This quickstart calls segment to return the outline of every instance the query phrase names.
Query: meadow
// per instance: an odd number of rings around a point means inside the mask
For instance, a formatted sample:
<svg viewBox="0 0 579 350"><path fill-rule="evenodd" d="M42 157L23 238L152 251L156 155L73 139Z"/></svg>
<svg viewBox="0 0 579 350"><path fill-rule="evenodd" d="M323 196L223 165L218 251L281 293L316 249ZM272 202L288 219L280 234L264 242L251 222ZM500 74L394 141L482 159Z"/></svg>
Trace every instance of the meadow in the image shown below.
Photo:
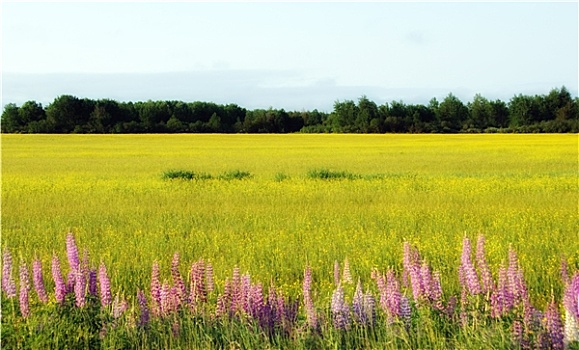
<svg viewBox="0 0 579 350"><path fill-rule="evenodd" d="M329 305L335 293L334 265L347 260L354 280L376 290L370 271L403 271L403 243L419 248L421 258L440 274L440 285L446 296L460 295L459 266L465 237L475 242L481 233L486 239L486 258L494 277L501 266L507 266L510 248L517 252L532 304L543 310L554 297L560 302L565 286L560 277L562 260L575 272L579 267L578 164L578 135L334 135L211 135L2 135L2 249L10 248L15 262L40 260L48 277L53 254L66 261L65 234L72 232L80 249L89 251L91 266L102 264L108 266L112 293L123 295L136 306L135 291L150 287L152 262L158 261L162 280L171 280L171 259L176 251L181 255L181 273L186 276L190 263L201 258L212 264L216 291L223 291L235 266L266 286L273 284L286 295L302 298L305 267L310 266L316 303ZM169 170L185 170L206 176L191 180L163 178ZM241 180L227 175L237 171L251 174ZM54 289L54 283L46 277L47 289ZM347 289L349 300L354 292L354 284ZM331 341L321 347L340 347ZM335 174L333 179L318 174Z"/></svg>

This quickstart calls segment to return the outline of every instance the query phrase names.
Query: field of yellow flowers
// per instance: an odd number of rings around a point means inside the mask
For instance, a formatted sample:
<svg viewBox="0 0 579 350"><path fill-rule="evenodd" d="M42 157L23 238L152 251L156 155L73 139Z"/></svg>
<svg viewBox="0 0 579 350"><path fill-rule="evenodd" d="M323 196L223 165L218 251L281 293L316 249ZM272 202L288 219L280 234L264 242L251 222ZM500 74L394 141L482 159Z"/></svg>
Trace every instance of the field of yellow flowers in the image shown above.
<svg viewBox="0 0 579 350"><path fill-rule="evenodd" d="M460 294L459 269L463 239L485 235L487 260L493 274L506 264L509 249L516 250L532 302L543 307L555 296L563 293L560 270L562 260L575 271L579 267L578 164L578 135L301 135L2 135L2 249L9 247L15 261L38 259L48 272L54 255L65 261L64 239L72 231L79 247L90 252L93 263L114 266L115 274L110 276L111 287L118 293L131 292L151 285L151 263L158 260L162 279L170 279L170 257L178 251L183 262L203 259L212 264L217 289L224 289L224 280L235 266L266 285L270 282L289 295L302 293L305 266L310 267L318 299L329 300L335 287L334 263L348 261L353 278L369 283L371 270L402 269L403 243L419 247L422 259L440 273L442 290ZM180 171L193 173L193 179L168 178L167 174Z"/></svg>

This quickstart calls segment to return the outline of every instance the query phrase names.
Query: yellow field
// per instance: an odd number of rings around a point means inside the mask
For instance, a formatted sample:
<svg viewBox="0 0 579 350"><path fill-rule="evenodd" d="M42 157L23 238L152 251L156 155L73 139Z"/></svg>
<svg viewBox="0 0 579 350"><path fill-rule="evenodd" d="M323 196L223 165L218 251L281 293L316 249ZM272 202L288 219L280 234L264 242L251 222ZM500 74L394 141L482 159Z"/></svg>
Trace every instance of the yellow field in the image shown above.
<svg viewBox="0 0 579 350"><path fill-rule="evenodd" d="M261 281L273 280L284 289L300 290L304 265L311 264L317 284L330 293L333 261L348 258L355 276L368 280L371 268L401 267L402 241L414 242L435 269L442 271L444 288L457 290L456 269L460 259L461 241L465 234L474 239L480 232L487 237L487 253L493 272L506 260L509 243L517 250L533 294L548 299L552 290L560 292L559 264L563 256L574 267L579 267L578 166L578 135L294 135L2 135L2 246L9 246L17 259L39 256L47 267L53 252L63 253L65 233L72 229L80 246L88 248L95 262L102 260L120 273L113 276L113 288L128 289L149 284L151 263L158 259L166 272L173 252L180 251L184 262L203 257L213 262L217 279L223 279L236 264ZM194 181L162 180L163 172L174 168L212 174L215 179ZM345 171L363 178L328 181L308 178L308 171L321 169ZM252 178L226 181L216 177L230 170L250 171Z"/></svg>

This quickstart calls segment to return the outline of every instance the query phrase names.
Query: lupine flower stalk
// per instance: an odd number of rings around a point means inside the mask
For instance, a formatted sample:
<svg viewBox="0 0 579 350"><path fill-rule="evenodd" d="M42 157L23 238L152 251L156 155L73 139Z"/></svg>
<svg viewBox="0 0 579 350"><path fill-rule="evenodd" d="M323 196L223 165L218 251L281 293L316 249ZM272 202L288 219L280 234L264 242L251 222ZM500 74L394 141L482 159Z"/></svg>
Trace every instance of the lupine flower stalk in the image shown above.
<svg viewBox="0 0 579 350"><path fill-rule="evenodd" d="M159 266L157 261L154 261L152 266L151 281L151 290L152 308L153 314L157 316L161 314L161 290L160 275L160 271Z"/></svg>
<svg viewBox="0 0 579 350"><path fill-rule="evenodd" d="M51 270L53 278L55 285L55 295L56 301L60 304L64 304L65 298L67 292L67 288L62 275L60 265L60 261L56 255L53 255L52 262Z"/></svg>
<svg viewBox="0 0 579 350"><path fill-rule="evenodd" d="M29 275L27 267L25 263L20 264L19 278L20 276L20 290L19 299L20 309L22 317L26 318L30 315L29 296L30 284L29 279Z"/></svg>
<svg viewBox="0 0 579 350"><path fill-rule="evenodd" d="M570 278L565 289L563 301L565 312L565 343L571 343L569 342L579 341L579 272L576 272L572 278Z"/></svg>
<svg viewBox="0 0 579 350"><path fill-rule="evenodd" d="M137 299L140 311L140 316L138 325L139 327L143 327L147 325L148 324L150 319L150 315L146 297L144 292L140 289L137 292Z"/></svg>
<svg viewBox="0 0 579 350"><path fill-rule="evenodd" d="M494 284L491 272L486 260L485 247L485 239L483 235L479 235L477 240L476 255L476 262L479 268L479 271L481 275L482 288L482 292L488 295L494 290Z"/></svg>
<svg viewBox="0 0 579 350"><path fill-rule="evenodd" d="M312 329L316 329L318 325L317 315L314 307L312 298L311 293L312 275L311 268L307 265L304 274L303 286L303 291L304 305L306 313L306 317L308 326Z"/></svg>
<svg viewBox="0 0 579 350"><path fill-rule="evenodd" d="M471 242L466 236L463 240L463 248L461 258L461 264L459 268L459 277L460 281L463 286L467 290L470 295L476 295L481 293L481 288L476 271L473 263L471 259Z"/></svg>
<svg viewBox="0 0 579 350"><path fill-rule="evenodd" d="M97 296L98 291L97 293L98 288L97 286L98 276L97 271L94 269L90 269L88 272L88 293L92 296Z"/></svg>
<svg viewBox="0 0 579 350"><path fill-rule="evenodd" d="M353 283L353 280L351 274L349 262L347 258L344 261L344 265L343 269L342 280L346 283Z"/></svg>
<svg viewBox="0 0 579 350"><path fill-rule="evenodd" d="M564 333L560 315L557 309L555 302L550 302L547 307L544 315L545 319L545 324L548 336L548 339L550 344L550 348L558 350L564 349Z"/></svg>
<svg viewBox="0 0 579 350"><path fill-rule="evenodd" d="M334 283L336 286L340 284L340 269L339 262L336 260L335 259L334 266Z"/></svg>
<svg viewBox="0 0 579 350"><path fill-rule="evenodd" d="M191 282L189 300L194 308L199 303L207 301L207 293L205 285L206 276L205 273L206 268L203 260L200 260L192 264L190 274L190 278Z"/></svg>
<svg viewBox="0 0 579 350"><path fill-rule="evenodd" d="M333 324L336 329L343 330L348 330L350 327L350 310L348 305L345 301L343 289L341 285L338 285L332 296L331 305Z"/></svg>
<svg viewBox="0 0 579 350"><path fill-rule="evenodd" d="M182 303L187 303L187 294L183 279L182 278L179 269L180 260L180 256L178 252L175 252L173 258L171 266L171 274L173 281L174 285L177 289L176 290L179 302Z"/></svg>
<svg viewBox="0 0 579 350"><path fill-rule="evenodd" d="M108 276L107 271L105 264L102 261L99 267L98 277L100 288L100 299L102 307L107 307L111 302L112 297L111 296L110 280Z"/></svg>
<svg viewBox="0 0 579 350"><path fill-rule="evenodd" d="M75 301L76 306L80 308L84 307L86 303L86 283L84 274L79 270L77 270L75 277L75 283L74 287Z"/></svg>
<svg viewBox="0 0 579 350"><path fill-rule="evenodd" d="M215 288L214 285L213 268L211 263L207 262L205 269L206 289L207 292L209 293L213 292Z"/></svg>
<svg viewBox="0 0 579 350"><path fill-rule="evenodd" d="M72 233L68 233L66 237L66 246L67 256L71 270L79 270L80 268L80 264L78 248L73 234Z"/></svg>
<svg viewBox="0 0 579 350"><path fill-rule="evenodd" d="M37 294L40 301L44 303L48 303L48 298L45 287L44 282L42 271L42 265L40 260L36 259L33 262L33 283Z"/></svg>
<svg viewBox="0 0 579 350"><path fill-rule="evenodd" d="M12 275L12 257L10 252L8 248L5 248L3 252L3 257L2 280L2 290L4 290L8 298L16 297L17 292L16 291L16 285Z"/></svg>

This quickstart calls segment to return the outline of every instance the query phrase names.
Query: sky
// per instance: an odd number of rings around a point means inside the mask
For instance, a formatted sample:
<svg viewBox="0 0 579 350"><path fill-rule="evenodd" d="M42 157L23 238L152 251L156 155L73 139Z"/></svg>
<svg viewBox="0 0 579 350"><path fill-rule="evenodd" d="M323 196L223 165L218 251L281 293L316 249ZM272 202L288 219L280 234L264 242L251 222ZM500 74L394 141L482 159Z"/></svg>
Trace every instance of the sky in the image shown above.
<svg viewBox="0 0 579 350"><path fill-rule="evenodd" d="M489 99L508 100L516 94L546 94L553 88L564 86L576 97L578 90L578 2L337 2L247 2L220 3L180 2L87 2L31 3L3 1L1 5L2 19L2 105L34 100L46 106L59 95L68 94L95 99L109 98L121 101L163 100L208 101L223 104L234 103L247 108L283 108L287 110L317 110L331 112L335 101L352 100L365 96L379 104L395 101L426 104L433 97L441 100L451 92L466 103L478 93Z"/></svg>

